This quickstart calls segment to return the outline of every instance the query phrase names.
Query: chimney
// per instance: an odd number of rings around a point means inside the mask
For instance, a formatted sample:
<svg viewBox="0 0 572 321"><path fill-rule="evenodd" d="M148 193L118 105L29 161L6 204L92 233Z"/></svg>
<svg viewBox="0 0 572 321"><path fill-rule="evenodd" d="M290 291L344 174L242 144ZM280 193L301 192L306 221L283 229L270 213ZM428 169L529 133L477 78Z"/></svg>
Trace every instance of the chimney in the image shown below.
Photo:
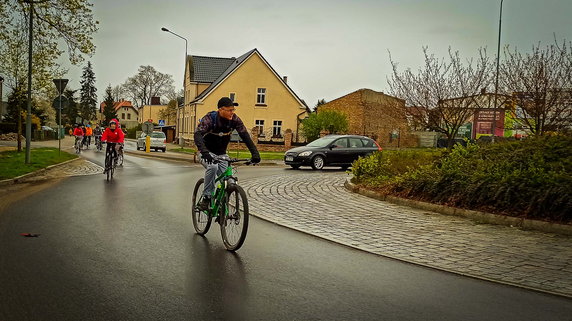
<svg viewBox="0 0 572 321"><path fill-rule="evenodd" d="M287 83L288 76L283 76L283 79L284 83Z"/></svg>
<svg viewBox="0 0 572 321"><path fill-rule="evenodd" d="M160 97L151 97L151 105L160 105Z"/></svg>

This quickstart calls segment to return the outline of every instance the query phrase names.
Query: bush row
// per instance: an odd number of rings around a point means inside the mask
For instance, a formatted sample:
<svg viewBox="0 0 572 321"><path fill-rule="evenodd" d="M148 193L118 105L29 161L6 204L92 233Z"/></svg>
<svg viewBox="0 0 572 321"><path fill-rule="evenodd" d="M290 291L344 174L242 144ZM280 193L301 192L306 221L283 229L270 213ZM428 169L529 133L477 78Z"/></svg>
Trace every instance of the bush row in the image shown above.
<svg viewBox="0 0 572 321"><path fill-rule="evenodd" d="M355 177L355 182L367 185L389 194L418 199L447 205L493 212L514 216L562 222L572 222L572 138L559 136L532 138L524 141L504 142L481 146L469 143L466 147L459 145L438 157L425 159L402 168L410 157L400 157L392 160L393 155L374 155L356 162L352 171Z"/></svg>

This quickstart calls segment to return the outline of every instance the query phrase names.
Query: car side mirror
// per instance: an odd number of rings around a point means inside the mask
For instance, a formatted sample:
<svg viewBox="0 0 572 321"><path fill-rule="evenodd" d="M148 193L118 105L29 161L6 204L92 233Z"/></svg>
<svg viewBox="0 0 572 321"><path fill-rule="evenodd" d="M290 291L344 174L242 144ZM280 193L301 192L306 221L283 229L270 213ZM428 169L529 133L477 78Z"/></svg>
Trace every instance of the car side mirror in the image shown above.
<svg viewBox="0 0 572 321"><path fill-rule="evenodd" d="M333 145L330 145L329 148L331 150L332 150L337 146Z"/></svg>

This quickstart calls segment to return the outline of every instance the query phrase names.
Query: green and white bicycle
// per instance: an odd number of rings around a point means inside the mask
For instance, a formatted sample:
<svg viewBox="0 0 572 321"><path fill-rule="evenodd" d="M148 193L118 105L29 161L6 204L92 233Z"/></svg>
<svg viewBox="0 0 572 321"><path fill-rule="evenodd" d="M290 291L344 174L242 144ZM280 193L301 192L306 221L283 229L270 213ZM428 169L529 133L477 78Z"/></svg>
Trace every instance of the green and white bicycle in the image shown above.
<svg viewBox="0 0 572 321"><path fill-rule="evenodd" d="M227 162L228 166L225 171L220 176L216 178L215 183L216 188L211 198L211 202L208 209L204 211L199 210L199 205L203 198L204 184L204 178L199 179L196 184L193 193L191 202L192 212L192 220L194 228L197 234L204 235L209 231L213 217L220 225L222 239L225 246L229 251L237 251L243 244L247 234L249 219L249 210L247 197L245 192L238 184L238 180L234 175L237 169L231 165L243 161L247 166L251 164L249 159L239 159L215 158L215 162Z"/></svg>

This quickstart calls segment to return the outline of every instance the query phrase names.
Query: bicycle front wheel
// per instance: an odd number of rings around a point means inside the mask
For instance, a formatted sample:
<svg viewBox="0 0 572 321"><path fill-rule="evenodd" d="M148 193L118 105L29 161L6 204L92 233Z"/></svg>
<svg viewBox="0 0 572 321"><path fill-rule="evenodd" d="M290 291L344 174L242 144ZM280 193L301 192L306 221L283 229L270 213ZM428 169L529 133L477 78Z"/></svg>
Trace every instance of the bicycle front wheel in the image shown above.
<svg viewBox="0 0 572 321"><path fill-rule="evenodd" d="M113 177L113 170L114 170L113 166L112 159L111 155L106 155L105 165L106 173L106 177L107 181L110 181Z"/></svg>
<svg viewBox="0 0 572 321"><path fill-rule="evenodd" d="M201 235L205 235L208 231L211 225L212 217L208 215L208 211L201 211L198 207L203 197L204 185L204 178L200 178L197 182L194 189L191 201L191 213L193 225L195 230L197 234Z"/></svg>
<svg viewBox="0 0 572 321"><path fill-rule="evenodd" d="M249 210L247 196L243 189L239 186L235 184L230 184L227 188L225 200L225 205L228 212L226 215L221 215L221 233L224 245L230 251L237 251L243 244L247 234L249 219Z"/></svg>

